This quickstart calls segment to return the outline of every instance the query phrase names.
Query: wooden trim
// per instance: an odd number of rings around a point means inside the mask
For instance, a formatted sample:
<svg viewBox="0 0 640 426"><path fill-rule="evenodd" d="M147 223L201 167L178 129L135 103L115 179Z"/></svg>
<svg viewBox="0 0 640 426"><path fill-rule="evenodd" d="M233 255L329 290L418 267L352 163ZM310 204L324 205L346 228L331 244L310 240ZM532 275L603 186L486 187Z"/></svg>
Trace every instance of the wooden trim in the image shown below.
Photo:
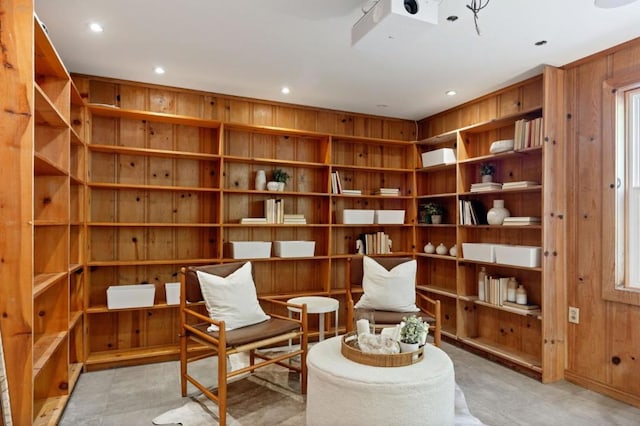
<svg viewBox="0 0 640 426"><path fill-rule="evenodd" d="M626 392L624 392L607 385L576 373L569 370L566 370L564 374L566 380L570 382L588 389L608 396L626 403L640 408L640 397Z"/></svg>
<svg viewBox="0 0 640 426"><path fill-rule="evenodd" d="M1 182L12 182L0 188L0 200L3 206L0 210L0 233L3 237L0 243L0 273L4 283L10 278L11 285L0 285L0 324L11 404L11 411L14 424L32 424L32 395L33 391L32 346L33 313L32 300L32 282L33 230L30 223L33 203L32 184L33 174L32 137L34 130L33 108L34 100L34 35L33 1L23 0L10 0L0 3L0 25L2 32L3 65L0 69L0 123L3 136L0 142L2 149L0 176Z"/></svg>

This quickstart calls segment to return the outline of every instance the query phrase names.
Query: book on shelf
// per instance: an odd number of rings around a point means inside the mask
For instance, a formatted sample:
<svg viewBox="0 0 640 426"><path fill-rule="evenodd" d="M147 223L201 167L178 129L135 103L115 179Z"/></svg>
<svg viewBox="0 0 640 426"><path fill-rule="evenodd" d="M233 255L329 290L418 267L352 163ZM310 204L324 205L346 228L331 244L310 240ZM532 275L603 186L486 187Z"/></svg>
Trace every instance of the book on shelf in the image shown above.
<svg viewBox="0 0 640 426"><path fill-rule="evenodd" d="M262 224L267 223L267 221L266 217L263 217L259 218L241 218L240 223L243 224Z"/></svg>
<svg viewBox="0 0 640 426"><path fill-rule="evenodd" d="M342 194L347 195L360 195L362 194L362 190L356 189L343 189L342 192Z"/></svg>
<svg viewBox="0 0 640 426"><path fill-rule="evenodd" d="M534 181L517 181L513 182L506 182L502 184L502 189L509 189L524 188L535 187L540 185L538 182Z"/></svg>
<svg viewBox="0 0 640 426"><path fill-rule="evenodd" d="M504 301L502 306L518 309L529 311L540 309L540 306L536 304L525 304L527 305L519 304L514 302Z"/></svg>
<svg viewBox="0 0 640 426"><path fill-rule="evenodd" d="M541 223L541 217L508 217L503 220L503 225L510 226L532 225Z"/></svg>
<svg viewBox="0 0 640 426"><path fill-rule="evenodd" d="M266 222L272 224L280 224L284 223L284 199L268 199L264 201L264 207Z"/></svg>
<svg viewBox="0 0 640 426"><path fill-rule="evenodd" d="M375 191L375 195L392 196L399 196L401 191L397 188L379 188L379 189Z"/></svg>
<svg viewBox="0 0 640 426"><path fill-rule="evenodd" d="M369 255L374 254L390 254L392 243L389 235L381 231L372 233L360 234L357 240L356 247L357 253Z"/></svg>
<svg viewBox="0 0 640 426"><path fill-rule="evenodd" d="M503 184L498 182L486 182L482 183L475 183L471 184L470 192L477 192L490 191L499 190L503 188Z"/></svg>
<svg viewBox="0 0 640 426"><path fill-rule="evenodd" d="M484 206L480 201L476 200L459 200L460 224L463 225L480 225L487 224L486 215L486 210Z"/></svg>
<svg viewBox="0 0 640 426"><path fill-rule="evenodd" d="M283 217L283 223L286 224L306 224L307 222L305 216L302 214L284 214Z"/></svg>
<svg viewBox="0 0 640 426"><path fill-rule="evenodd" d="M514 122L514 150L524 150L522 149L537 147L542 145L543 137L542 133L543 131L543 118L541 117L531 120L521 119Z"/></svg>

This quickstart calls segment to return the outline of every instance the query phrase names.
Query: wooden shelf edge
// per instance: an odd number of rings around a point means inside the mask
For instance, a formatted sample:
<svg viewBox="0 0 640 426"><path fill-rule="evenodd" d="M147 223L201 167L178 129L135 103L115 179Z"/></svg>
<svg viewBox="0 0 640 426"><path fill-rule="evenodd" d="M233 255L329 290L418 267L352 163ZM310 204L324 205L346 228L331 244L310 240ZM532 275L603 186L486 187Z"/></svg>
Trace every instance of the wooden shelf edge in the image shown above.
<svg viewBox="0 0 640 426"><path fill-rule="evenodd" d="M519 266L504 264L493 262L488 262L478 261L461 258L459 258L459 263L462 264L468 263L495 267L504 268L533 271L538 272L542 271L542 267L527 267Z"/></svg>
<svg viewBox="0 0 640 426"><path fill-rule="evenodd" d="M147 111L121 108L114 105L106 105L102 104L88 103L87 106L91 113L96 116L116 118L123 118L127 119L159 122L196 127L202 127L216 129L221 128L221 122L214 120L203 119L187 116Z"/></svg>
<svg viewBox="0 0 640 426"><path fill-rule="evenodd" d="M455 299L458 297L455 291L452 291L445 288L429 285L416 285L416 289L432 293Z"/></svg>
<svg viewBox="0 0 640 426"><path fill-rule="evenodd" d="M499 160L512 157L528 155L533 154L542 154L542 146L537 146L520 150L516 150L508 151L500 153L484 155L465 159L458 160L458 165L463 166L469 165L473 165L484 162L494 160Z"/></svg>
<svg viewBox="0 0 640 426"><path fill-rule="evenodd" d="M446 255L430 254L422 252L418 252L417 251L416 256L421 257L451 261L456 261L458 258L456 256Z"/></svg>
<svg viewBox="0 0 640 426"><path fill-rule="evenodd" d="M278 166L276 165L304 168L328 168L330 164L319 162L311 162L291 160L285 160L272 158L256 157L245 157L239 156L223 155L222 157L225 161L258 164L271 165Z"/></svg>
<svg viewBox="0 0 640 426"><path fill-rule="evenodd" d="M95 314L112 313L134 311L145 310L149 310L172 309L179 308L180 304L170 305L163 303L159 303L151 306L137 307L117 309L110 309L105 305L97 306L93 306L86 309L86 314Z"/></svg>
<svg viewBox="0 0 640 426"><path fill-rule="evenodd" d="M59 177L67 176L68 174L67 170L56 164L44 155L38 152L39 151L34 151L34 176L61 176Z"/></svg>
<svg viewBox="0 0 640 426"><path fill-rule="evenodd" d="M41 370L51 358L51 357L61 345L67 336L67 332L65 330L60 332L41 336L34 342L33 349L33 367L34 379L36 378Z"/></svg>
<svg viewBox="0 0 640 426"><path fill-rule="evenodd" d="M220 193L221 189L217 188L193 187L172 186L156 185L126 184L97 182L88 182L87 184L89 188L107 189L121 189L128 190L126 189L145 190L165 191L188 192L199 192Z"/></svg>
<svg viewBox="0 0 640 426"><path fill-rule="evenodd" d="M34 277L33 284L33 297L35 298L39 296L52 286L56 284L58 281L67 276L68 273L66 272L50 273L45 273L39 274Z"/></svg>
<svg viewBox="0 0 640 426"><path fill-rule="evenodd" d="M69 394L71 394L83 370L83 363L79 362L77 363L73 363L69 364Z"/></svg>
<svg viewBox="0 0 640 426"><path fill-rule="evenodd" d="M40 400L34 400L34 415L33 426L57 425L61 417L70 395L62 395Z"/></svg>
<svg viewBox="0 0 640 426"><path fill-rule="evenodd" d="M514 350L511 348L496 343L484 338L459 337L458 340L468 345L509 361L532 370L538 373L542 373L541 360L539 360L530 355Z"/></svg>
<svg viewBox="0 0 640 426"><path fill-rule="evenodd" d="M181 158L208 161L213 161L218 160L222 157L218 154L212 154L183 151L178 151L147 148L139 148L113 145L89 144L88 146L90 151L94 152L109 153L117 153L129 155L135 155L159 157L170 158Z"/></svg>
<svg viewBox="0 0 640 426"><path fill-rule="evenodd" d="M155 265L201 265L215 263L220 263L221 259L219 258L206 258L196 259L190 258L192 259L182 259L174 260L176 259L160 260L134 260L112 261L91 261L87 262L87 266L132 266Z"/></svg>
<svg viewBox="0 0 640 426"><path fill-rule="evenodd" d="M195 228L203 227L208 228L214 228L222 226L217 223L157 223L145 222L147 223L139 222L87 222L87 226L92 227L163 227L186 228L192 227Z"/></svg>
<svg viewBox="0 0 640 426"><path fill-rule="evenodd" d="M421 140L415 141L415 144L419 146L426 146L444 144L442 143L451 142L457 140L458 129L450 131L444 133L432 136Z"/></svg>
<svg viewBox="0 0 640 426"><path fill-rule="evenodd" d="M77 311L73 312L74 311L70 312L69 325L69 330L71 330L77 326L80 321L82 317L83 313L82 311Z"/></svg>
<svg viewBox="0 0 640 426"><path fill-rule="evenodd" d="M518 315L535 318L541 320L542 318L540 309L532 310L528 311L523 309L512 308L508 306L504 306L496 305L483 301L476 299L473 302L479 305L498 310Z"/></svg>

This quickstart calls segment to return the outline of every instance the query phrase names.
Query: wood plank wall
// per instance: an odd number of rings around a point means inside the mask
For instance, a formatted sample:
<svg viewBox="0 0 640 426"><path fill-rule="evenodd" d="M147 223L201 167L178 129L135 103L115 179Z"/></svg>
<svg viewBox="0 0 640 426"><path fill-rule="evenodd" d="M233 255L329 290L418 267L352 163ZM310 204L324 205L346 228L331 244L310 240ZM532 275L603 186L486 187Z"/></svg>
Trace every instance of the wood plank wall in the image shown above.
<svg viewBox="0 0 640 426"><path fill-rule="evenodd" d="M567 278L567 305L580 308L580 324L568 324L567 366L566 378L584 386L640 406L640 306L604 300L602 296L602 285L608 285L607 272L611 270L611 252L613 248L613 229L605 229L605 219L614 207L607 197L608 185L603 178L614 166L605 161L607 151L613 149L613 139L602 130L608 127L604 121L603 86L606 80L619 78L633 71L640 75L640 38L566 66L567 110L567 138L569 146L569 184L574 188L568 201L568 244L569 258Z"/></svg>
<svg viewBox="0 0 640 426"><path fill-rule="evenodd" d="M88 102L114 104L124 108L183 115L234 123L271 126L339 135L404 140L416 140L417 125L414 121L351 113L237 97L193 90L181 89L92 76L72 75L73 79L83 96L90 92L91 96Z"/></svg>

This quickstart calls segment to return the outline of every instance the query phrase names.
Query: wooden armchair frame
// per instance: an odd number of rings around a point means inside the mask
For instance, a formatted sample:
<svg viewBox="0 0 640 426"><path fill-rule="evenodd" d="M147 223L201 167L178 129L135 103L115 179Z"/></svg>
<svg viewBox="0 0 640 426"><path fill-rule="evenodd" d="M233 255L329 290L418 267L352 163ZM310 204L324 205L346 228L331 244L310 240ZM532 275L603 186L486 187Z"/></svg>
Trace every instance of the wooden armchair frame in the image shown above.
<svg viewBox="0 0 640 426"><path fill-rule="evenodd" d="M439 347L441 342L441 308L440 301L431 298L421 293L416 288L416 303L421 312L405 312L375 311L376 328L398 324L403 316L416 315L420 315L423 319L429 323L429 330L434 339L434 345ZM362 289L363 267L363 256L355 256L347 260L346 273L346 303L347 307L346 328L348 332L353 331L354 325L354 311L355 307L354 292ZM409 257L386 257L373 257L373 259L388 270L392 269L396 266L413 259Z"/></svg>
<svg viewBox="0 0 640 426"><path fill-rule="evenodd" d="M286 307L290 306L300 310L299 320L271 313L271 319L258 324L228 331L225 327L224 321L213 320L207 315L197 311L198 302L203 302L196 271L200 271L224 277L230 274L242 266L245 262L182 268L180 276L180 368L182 397L187 395L187 382L191 383L219 406L219 425L224 426L226 422L227 398L227 381L231 378L275 363L301 374L301 393L306 395L307 381L306 355L308 342L307 309L306 305L289 304L272 298L258 297L259 300ZM188 364L210 356L218 356L218 387L215 393L188 373ZM273 356L268 356L256 350L270 347L281 342L287 342L291 339L299 339L300 343L299 349ZM228 371L227 355L249 351L249 366ZM300 366L283 361L300 356ZM220 329L216 332L208 332L207 328L213 324ZM189 341L195 341L197 350L189 346ZM256 363L256 358L262 360Z"/></svg>

